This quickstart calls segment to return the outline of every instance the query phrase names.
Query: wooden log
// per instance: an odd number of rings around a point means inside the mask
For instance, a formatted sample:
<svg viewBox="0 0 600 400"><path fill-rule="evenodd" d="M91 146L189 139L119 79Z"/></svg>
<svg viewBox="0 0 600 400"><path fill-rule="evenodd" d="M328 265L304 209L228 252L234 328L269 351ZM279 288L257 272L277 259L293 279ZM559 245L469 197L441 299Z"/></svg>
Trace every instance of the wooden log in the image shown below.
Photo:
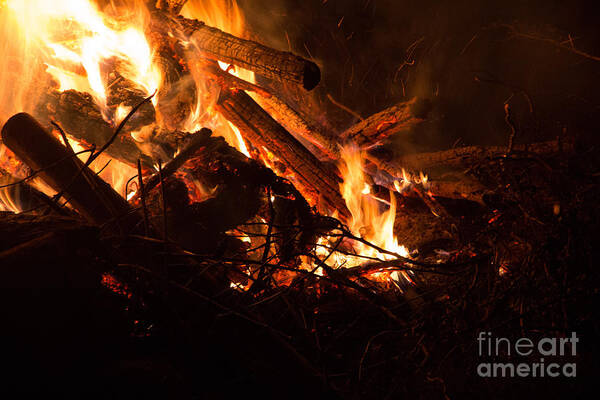
<svg viewBox="0 0 600 400"><path fill-rule="evenodd" d="M280 51L253 41L239 38L215 28L208 26L202 22L185 18L181 16L171 16L159 11L152 13L152 30L164 32L165 36L170 31L182 31L184 35L190 38L202 56L206 58L232 64L257 73L267 78L284 82L290 82L302 85L307 90L311 90L320 83L321 75L319 67L313 62L288 52Z"/></svg>
<svg viewBox="0 0 600 400"><path fill-rule="evenodd" d="M468 176L461 172L455 173L442 179L429 177L425 190L432 195L453 199L461 199L468 200L483 204L483 196L490 191L475 178ZM367 160L379 170L384 171L393 177L398 178L403 178L405 170L415 176L417 176L419 170L406 169L394 161L386 161L367 152L366 156Z"/></svg>
<svg viewBox="0 0 600 400"><path fill-rule="evenodd" d="M484 199L484 195L490 193L490 189L481 184L479 181L469 176L464 175L459 178L461 179L451 180L431 180L427 185L427 192L435 197L442 197L450 199L462 199L476 202L480 204L485 204Z"/></svg>
<svg viewBox="0 0 600 400"><path fill-rule="evenodd" d="M338 160L340 148L339 138L334 136L327 132L324 128L317 124L311 123L304 118L300 113L292 108L284 101L276 95L265 96L258 92L256 93L261 96L257 101L269 114L288 130L305 140L317 148L322 153L331 160Z"/></svg>
<svg viewBox="0 0 600 400"><path fill-rule="evenodd" d="M136 223L137 215L133 214L127 202L120 196L105 182L92 171L68 149L49 133L31 116L25 113L20 113L10 118L2 129L2 137L4 144L32 169L39 172L40 177L57 192L63 192L73 207L90 221L96 224L103 224L113 221L123 228L130 228Z"/></svg>
<svg viewBox="0 0 600 400"><path fill-rule="evenodd" d="M407 131L423 121L429 111L430 105L427 100L414 98L410 101L397 104L367 118L347 129L340 135L341 141L353 142L362 147L368 147L379 144L379 143L392 135L402 131Z"/></svg>
<svg viewBox="0 0 600 400"><path fill-rule="evenodd" d="M99 148L107 142L113 134L115 128L103 119L102 115L91 95L73 90L68 90L63 92L53 91L48 92L35 113L40 120L47 129L52 129L50 122L53 119L59 122L61 126L69 135L85 144L94 145ZM144 154L136 142L131 136L129 129L135 129L139 127L128 123L125 130L107 150L107 154L132 166L136 165L137 159L141 158L145 165L153 165L151 158Z"/></svg>
<svg viewBox="0 0 600 400"><path fill-rule="evenodd" d="M447 167L464 168L478 163L486 159L491 159L501 157L507 154L507 147L501 146L466 146L438 152L420 153L403 155L395 158L394 163L403 167L416 170L421 169L425 170L440 167ZM554 141L541 142L524 145L514 145L512 154L515 156L525 156L546 157L563 152L568 154L574 150L574 142L571 140L552 140Z"/></svg>
<svg viewBox="0 0 600 400"><path fill-rule="evenodd" d="M162 176L166 177L174 173L186 162L191 158L203 147L207 146L212 133L209 129L204 128L197 132L191 136L189 143L178 153L176 157L167 163L162 169ZM149 179L145 184L145 190L151 190L161 181L157 173Z"/></svg>
<svg viewBox="0 0 600 400"><path fill-rule="evenodd" d="M96 145L97 149L105 144L114 133L114 127L103 119L101 112L89 94L71 90L60 92L52 90L48 92L35 111L35 115L46 129L52 129L51 120L55 119L68 134L85 145ZM153 167L156 159L170 159L181 146L188 140L189 134L177 131L164 132L153 125L146 125L147 119L143 116L143 125L138 125L135 121L141 121L134 116L124 127L123 132L105 152L110 156L133 167L137 167L137 161L139 158L146 167ZM137 129L136 140L130 133Z"/></svg>
<svg viewBox="0 0 600 400"><path fill-rule="evenodd" d="M217 103L217 110L231 122L240 129L246 140L259 148L264 147L279 159L293 175L300 185L299 190L307 197L320 202L332 211L336 210L344 217L350 216L339 190L340 178L333 173L296 139L280 125L248 95L242 91L223 91Z"/></svg>
<svg viewBox="0 0 600 400"><path fill-rule="evenodd" d="M257 93L263 97L259 101L261 105L283 125L315 146L328 157L333 160L339 159L341 146L345 142L351 142L366 148L373 146L396 133L410 129L423 121L428 111L428 102L424 100L413 99L407 102L398 104L371 116L347 129L337 136L330 134L317 124L310 123L296 111L275 95L267 96Z"/></svg>

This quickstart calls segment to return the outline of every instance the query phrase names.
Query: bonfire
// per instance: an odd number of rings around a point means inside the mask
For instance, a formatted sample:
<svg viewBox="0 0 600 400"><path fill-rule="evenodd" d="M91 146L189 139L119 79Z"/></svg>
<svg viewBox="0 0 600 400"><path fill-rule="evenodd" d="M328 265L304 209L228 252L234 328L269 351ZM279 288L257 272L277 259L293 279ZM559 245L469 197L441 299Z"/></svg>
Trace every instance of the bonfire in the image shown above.
<svg viewBox="0 0 600 400"><path fill-rule="evenodd" d="M280 50L251 29L236 1L134 0L129 1L7 0L0 4L4 29L0 82L0 121L3 125L0 152L0 255L4 287L35 289L17 294L14 329L28 331L50 325L45 341L83 348L85 361L69 350L65 360L48 370L44 356L15 356L35 365L33 376L15 374L14 386L36 390L92 395L144 393L144 397L238 397L247 392L265 397L310 398L395 398L405 392L417 398L452 398L467 381L480 396L497 388L476 380L476 334L490 329L510 335L567 337L588 319L585 309L574 317L569 309L586 290L585 279L597 288L597 274L583 266L573 273L573 263L586 257L588 249L575 250L575 239L593 235L587 227L591 216L576 213L598 190L596 172L570 176L569 162L580 161L579 170L589 171L593 158L580 156L578 138L565 127L557 137L527 142L516 106L524 104L530 118L536 118L534 102L526 90L480 72L475 75L476 84L503 88L511 96L497 107L506 131L505 144L456 146L432 151L394 153L394 140L415 132L437 116L434 97L406 95L365 118L326 93L321 76L331 68L305 51ZM566 42L524 33L513 25L487 27L549 46L591 63L598 59ZM449 370L460 352L468 354L464 375ZM395 74L414 64L420 38L406 52L406 60ZM76 334L94 330L88 342ZM42 344L48 358L59 354ZM56 327L67 317L66 333ZM29 324L20 320L32 312Z"/></svg>

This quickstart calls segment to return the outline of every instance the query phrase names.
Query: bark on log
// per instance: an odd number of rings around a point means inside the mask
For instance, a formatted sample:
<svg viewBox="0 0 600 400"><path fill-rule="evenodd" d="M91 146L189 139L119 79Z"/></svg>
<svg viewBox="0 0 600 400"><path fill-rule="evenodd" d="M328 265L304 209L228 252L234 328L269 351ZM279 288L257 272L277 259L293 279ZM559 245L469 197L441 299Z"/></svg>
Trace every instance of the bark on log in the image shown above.
<svg viewBox="0 0 600 400"><path fill-rule="evenodd" d="M39 172L40 177L54 189L58 192L64 192L66 197L76 210L92 222L98 224L104 224L112 221L123 229L129 229L136 223L137 215L133 214L127 202L54 137L49 133L29 114L21 113L12 117L7 121L2 130L2 137L4 144L32 169Z"/></svg>
<svg viewBox="0 0 600 400"><path fill-rule="evenodd" d="M54 118L68 134L87 145L95 144L98 149L112 137L115 128L103 119L99 109L90 95L73 90L68 90L64 92L50 91L37 109L35 113L47 130L53 129L49 121ZM163 132L152 125L145 125L149 121L144 117L134 117L124 126L123 131L115 141L106 151L108 155L133 167L137 167L137 162L139 158L146 167L153 167L156 159L166 160L172 158L177 149L181 147L188 138L189 134L177 131ZM135 140L131 135L131 131L138 131L137 137L140 141ZM144 121L142 126L136 121Z"/></svg>
<svg viewBox="0 0 600 400"><path fill-rule="evenodd" d="M181 31L193 41L203 57L235 65L245 69L250 70L273 80L291 82L303 85L304 89L311 90L320 82L321 75L319 67L313 62L293 54L273 49L256 42L239 38L215 28L208 26L202 22L185 18L180 16L172 17L162 12L154 12L152 20L153 24L151 29L159 31Z"/></svg>
<svg viewBox="0 0 600 400"><path fill-rule="evenodd" d="M339 190L340 178L333 173L296 139L280 125L248 95L242 91L223 91L217 105L218 111L239 128L247 141L259 148L263 146L277 157L292 173L299 182L304 195L315 200L321 200L331 211L336 210L344 217L350 216Z"/></svg>
<svg viewBox="0 0 600 400"><path fill-rule="evenodd" d="M344 131L340 136L342 141L353 142L362 147L369 147L375 145L394 134L399 132L408 130L423 121L429 111L430 105L427 100L414 98L407 102L400 103L367 118Z"/></svg>

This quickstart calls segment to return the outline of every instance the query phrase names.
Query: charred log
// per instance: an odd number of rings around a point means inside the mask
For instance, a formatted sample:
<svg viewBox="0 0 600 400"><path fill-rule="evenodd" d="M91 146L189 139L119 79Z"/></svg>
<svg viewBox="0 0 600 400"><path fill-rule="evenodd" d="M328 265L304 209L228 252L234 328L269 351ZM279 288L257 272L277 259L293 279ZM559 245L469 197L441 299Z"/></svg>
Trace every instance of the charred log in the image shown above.
<svg viewBox="0 0 600 400"><path fill-rule="evenodd" d="M274 154L293 174L305 191L309 192L309 197L320 200L332 210L337 210L345 217L349 213L339 192L340 178L333 173L297 140L257 104L252 98L242 91L223 91L216 108L230 121L240 129L247 141L258 147L264 147Z"/></svg>
<svg viewBox="0 0 600 400"><path fill-rule="evenodd" d="M389 108L371 116L342 132L341 137L342 141L351 141L362 147L368 147L379 143L394 134L411 129L416 125L423 121L429 111L430 105L427 100L415 98L407 102L397 104Z"/></svg>
<svg viewBox="0 0 600 400"><path fill-rule="evenodd" d="M199 21L187 19L180 16L174 17L168 16L161 12L153 12L154 31L164 31L165 26L174 31L182 30L185 35L191 38L203 57L232 64L252 71L274 80L291 82L302 85L305 89L310 90L317 86L321 78L320 69L315 63L290 53L273 49L256 42L239 38L215 28L210 27Z"/></svg>
<svg viewBox="0 0 600 400"><path fill-rule="evenodd" d="M110 222L114 222L122 228L130 229L137 221L137 216L133 214L127 202L120 196L105 182L94 173L68 149L49 133L30 115L23 113L11 117L2 128L2 139L6 146L10 149L24 162L35 171L39 171L40 177L55 190L64 194L73 207L90 221L97 224L104 224Z"/></svg>
<svg viewBox="0 0 600 400"><path fill-rule="evenodd" d="M316 124L313 124L308 121L298 112L276 95L262 96L259 100L260 105L281 124L287 129L297 135L311 144L330 159L334 160L339 158L339 146L338 139L330 134L322 127Z"/></svg>
<svg viewBox="0 0 600 400"><path fill-rule="evenodd" d="M60 122L63 129L70 135L76 139L90 145L96 145L98 148L108 141L114 132L114 127L105 121L99 109L90 95L73 90L68 90L63 92L53 91L48 94L41 107L36 110L36 116L43 121L46 127L50 129L50 120L54 119ZM142 152L135 140L128 134L123 134L106 150L109 155L132 166L136 165L137 159L141 158L146 165L152 165L152 160ZM125 129L129 131L141 128L141 126L135 124L135 120L127 123Z"/></svg>

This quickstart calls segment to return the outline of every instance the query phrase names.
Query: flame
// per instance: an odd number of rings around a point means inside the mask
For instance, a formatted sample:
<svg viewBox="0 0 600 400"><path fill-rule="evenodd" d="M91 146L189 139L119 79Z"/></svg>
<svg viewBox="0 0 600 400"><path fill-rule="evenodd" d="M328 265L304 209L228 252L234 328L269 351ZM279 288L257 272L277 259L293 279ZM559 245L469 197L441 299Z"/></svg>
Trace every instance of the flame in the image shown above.
<svg viewBox="0 0 600 400"><path fill-rule="evenodd" d="M36 101L47 87L35 73L43 77L44 70L54 79L60 92L71 89L90 94L107 122L115 126L122 121L131 109L130 105L110 103L110 87L121 79L129 80L134 88L149 96L162 88L165 79L158 60L144 32L150 17L143 0L119 2L119 7L112 2L102 11L94 0L7 0L0 3L0 18L4 31L0 46L4 54L0 62L0 121L19 111L35 111ZM193 68L195 55L192 45L188 60L197 92L195 103L190 104L191 112L188 119L176 129L193 132L207 126L246 155L250 155L240 131L214 110L215 99L201 70ZM208 2L190 0L181 11L185 17L198 19L235 35L244 36L245 21L235 1L220 0ZM136 173L131 167L113 160L100 175L125 197L125 182ZM223 69L239 78L254 82L254 73L219 63ZM149 133L146 126L130 134L142 145ZM101 156L92 166L97 170L105 166L109 159ZM72 138L69 143L78 151L84 148ZM155 108L160 96L155 96L152 101ZM31 68L40 65L39 71ZM159 112L157 124L161 122Z"/></svg>
<svg viewBox="0 0 600 400"><path fill-rule="evenodd" d="M196 103L192 107L192 111L184 125L184 130L192 132L204 126L208 126L226 139L229 144L248 157L250 156L247 146L238 128L233 125L222 116L212 110L212 105L216 99L210 97L211 89L205 80L205 75L200 65L192 59L188 62L197 90ZM235 0L217 0L211 1L189 0L182 9L181 15L187 18L200 20L211 26L239 37L244 37L246 34L244 17ZM255 77L253 72L218 61L218 65L222 70L248 82L255 83ZM191 57L194 57L194 41L187 42L191 50Z"/></svg>
<svg viewBox="0 0 600 400"><path fill-rule="evenodd" d="M0 188L0 212L7 211L15 213L19 213L23 211L21 206L18 201L18 190L20 190L20 186L16 185L15 189L17 193L11 193L11 187ZM4 178L0 178L0 186L12 183L11 180Z"/></svg>
<svg viewBox="0 0 600 400"><path fill-rule="evenodd" d="M118 62L119 67L118 72L122 77L133 82L149 96L160 88L162 73L154 62L152 51L144 34L144 28L147 17L140 7L133 9L119 9L120 19L111 18L98 9L91 0L72 1L68 0L57 0L50 2L43 0L8 0L7 4L20 28L19 34L26 46L40 57L47 68L47 72L59 83L59 91L73 89L91 94L100 108L103 115L109 120L112 113L107 103L107 74L102 71L105 64L111 61Z"/></svg>
<svg viewBox="0 0 600 400"><path fill-rule="evenodd" d="M409 257L409 253L405 246L399 244L394 231L394 225L396 214L396 198L393 192L390 193L390 200L389 207L370 195L370 188L364 170L363 160L365 160L365 155L355 145L348 145L342 148L339 168L343 178L343 182L340 186L341 193L352 216L348 222L348 226L354 235L358 236L374 244L378 247L405 257ZM392 255L382 253L377 250L362 243L354 243L354 250L361 256L384 260L395 259ZM349 256L339 256L333 261L338 265L349 267L365 262L362 258ZM394 281L399 281L401 276L410 282L410 279L406 273L386 272L372 274L371 278L382 280L390 278Z"/></svg>
<svg viewBox="0 0 600 400"><path fill-rule="evenodd" d="M135 168L111 158L104 154L100 154L96 160L89 166L94 172L98 173L101 178L110 184L117 193L126 198L129 193L126 193L126 185L130 178L137 175L137 171ZM76 154L86 149L80 144L80 143L69 137L69 143ZM77 156L84 162L86 162L89 155L88 153L82 153ZM62 142L62 136L58 138Z"/></svg>

